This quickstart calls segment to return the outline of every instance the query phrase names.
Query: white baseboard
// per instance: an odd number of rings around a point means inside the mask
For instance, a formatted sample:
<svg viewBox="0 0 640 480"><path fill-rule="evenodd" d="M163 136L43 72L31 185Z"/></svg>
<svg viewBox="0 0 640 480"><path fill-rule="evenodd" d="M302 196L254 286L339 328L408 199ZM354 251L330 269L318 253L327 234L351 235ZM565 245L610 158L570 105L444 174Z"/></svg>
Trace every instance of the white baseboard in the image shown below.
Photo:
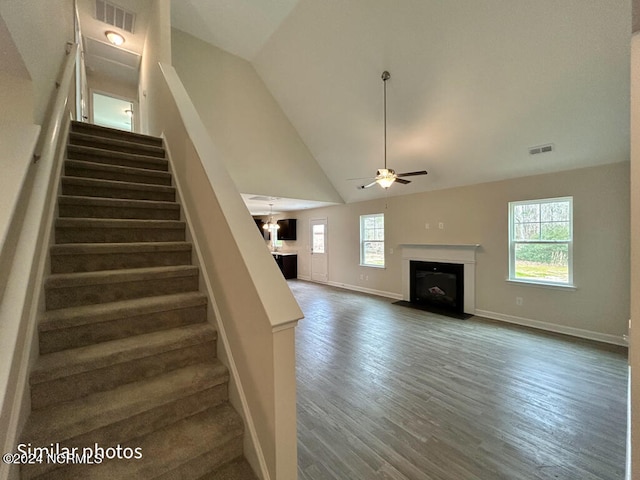
<svg viewBox="0 0 640 480"><path fill-rule="evenodd" d="M353 291L370 294L374 295L393 299L402 301L403 297L401 293L396 293L367 288L354 285L344 284L344 283L329 281L327 285Z"/></svg>
<svg viewBox="0 0 640 480"><path fill-rule="evenodd" d="M310 282L322 284L353 291L389 298L397 300L402 300L403 298L402 294L398 293L389 292L352 285L333 281L326 282L314 282L310 276L298 274L297 279L299 280L308 281Z"/></svg>
<svg viewBox="0 0 640 480"><path fill-rule="evenodd" d="M581 329L515 316L482 310L476 309L475 315L495 320L543 330L601 342L611 344L623 346L628 346L628 343L623 336L618 336Z"/></svg>

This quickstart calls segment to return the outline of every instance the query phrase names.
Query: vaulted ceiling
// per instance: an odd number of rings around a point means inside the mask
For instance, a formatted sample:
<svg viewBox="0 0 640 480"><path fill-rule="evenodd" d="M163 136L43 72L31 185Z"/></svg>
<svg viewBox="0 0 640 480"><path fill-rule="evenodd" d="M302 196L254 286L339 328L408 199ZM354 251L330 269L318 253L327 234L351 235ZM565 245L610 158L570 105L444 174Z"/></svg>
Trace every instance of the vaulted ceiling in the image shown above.
<svg viewBox="0 0 640 480"><path fill-rule="evenodd" d="M416 178L411 185L393 185L388 194L395 195L629 160L629 86L630 0L450 0L284 0L269 3L260 0L181 0L173 2L173 26L250 60L335 187L348 203L384 195L380 187L357 191L358 181L347 179L372 176L383 163L383 105L381 72L388 69L392 76L388 84L388 164L398 172L427 169L430 175ZM554 152L530 156L528 147L553 143Z"/></svg>

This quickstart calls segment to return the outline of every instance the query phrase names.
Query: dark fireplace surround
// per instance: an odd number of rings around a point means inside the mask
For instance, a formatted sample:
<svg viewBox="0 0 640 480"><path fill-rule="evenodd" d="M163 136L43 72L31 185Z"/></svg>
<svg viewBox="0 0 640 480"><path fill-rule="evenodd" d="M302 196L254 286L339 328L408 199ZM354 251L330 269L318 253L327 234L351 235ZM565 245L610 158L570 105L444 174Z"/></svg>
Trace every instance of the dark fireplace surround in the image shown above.
<svg viewBox="0 0 640 480"><path fill-rule="evenodd" d="M410 272L409 284L410 292L410 303L417 307L437 313L453 316L457 318L466 317L464 313L464 264L411 260L409 264Z"/></svg>

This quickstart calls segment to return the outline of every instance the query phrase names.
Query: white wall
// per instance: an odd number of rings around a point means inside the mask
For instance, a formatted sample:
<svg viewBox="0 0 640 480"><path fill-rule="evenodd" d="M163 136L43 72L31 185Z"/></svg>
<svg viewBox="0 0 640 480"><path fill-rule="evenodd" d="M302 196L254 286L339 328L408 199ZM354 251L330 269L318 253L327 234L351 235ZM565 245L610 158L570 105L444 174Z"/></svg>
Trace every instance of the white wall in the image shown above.
<svg viewBox="0 0 640 480"><path fill-rule="evenodd" d="M65 53L66 42L73 42L73 0L3 0L0 4L0 13L12 37L32 80L32 122L38 124L43 124L46 112Z"/></svg>
<svg viewBox="0 0 640 480"><path fill-rule="evenodd" d="M485 315L523 323L543 322L557 326L563 331L574 331L607 341L622 342L622 336L627 333L627 321L629 317L629 162L622 162L609 165L411 195L298 212L286 216L298 219L297 242L288 242L287 248L299 252L298 277L308 278L310 274L309 233L309 219L328 217L329 282L394 295L402 295L402 273L400 244L425 243L478 244L476 278L476 309ZM574 196L574 280L577 287L575 291L514 284L505 281L508 275L508 202L513 201L561 196ZM387 267L383 269L359 267L359 215L381 212L385 214ZM523 297L523 306L516 306L515 297ZM370 280L359 280L362 274ZM437 228L441 221L445 229Z"/></svg>
<svg viewBox="0 0 640 480"><path fill-rule="evenodd" d="M170 0L153 0L150 10L147 34L144 45L140 70L138 99L140 108L139 127L141 132L154 135L162 134L152 120L156 117L156 106L159 102L152 96L162 88L153 82L159 82L161 77L158 65L159 62L171 65L171 40L170 17Z"/></svg>
<svg viewBox="0 0 640 480"><path fill-rule="evenodd" d="M244 193L342 203L342 200L294 128L266 88L251 64L242 59L178 30L174 29L172 33L173 64L195 105L202 120L223 157L225 165L239 190Z"/></svg>

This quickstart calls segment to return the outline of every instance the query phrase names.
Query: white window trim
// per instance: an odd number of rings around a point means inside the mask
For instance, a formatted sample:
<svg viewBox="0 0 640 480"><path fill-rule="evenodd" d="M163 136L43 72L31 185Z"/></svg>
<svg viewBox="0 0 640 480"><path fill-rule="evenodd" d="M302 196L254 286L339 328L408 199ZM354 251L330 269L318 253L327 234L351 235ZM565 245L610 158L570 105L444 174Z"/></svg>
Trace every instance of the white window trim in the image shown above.
<svg viewBox="0 0 640 480"><path fill-rule="evenodd" d="M573 242L574 238L573 225L573 196L561 197L509 202L509 269L507 281L511 283L547 287L559 287L562 289L575 290L573 274ZM513 211L515 206L534 203L538 204L560 202L569 202L570 210L570 239L567 241L553 241L519 242L513 240L514 228L514 218ZM515 245L519 243L554 244L556 243L567 244L568 248L568 282L556 282L515 277Z"/></svg>
<svg viewBox="0 0 640 480"><path fill-rule="evenodd" d="M385 241L384 238L381 242L383 245L382 251L383 253L383 264L381 265L368 264L364 262L364 219L368 217L374 217L383 216L384 219L384 213L376 213L374 214L370 214L360 215L359 221L360 235L359 250L360 248L360 266L363 267L377 268L382 269L386 268L386 262ZM384 232L386 238L386 225Z"/></svg>

